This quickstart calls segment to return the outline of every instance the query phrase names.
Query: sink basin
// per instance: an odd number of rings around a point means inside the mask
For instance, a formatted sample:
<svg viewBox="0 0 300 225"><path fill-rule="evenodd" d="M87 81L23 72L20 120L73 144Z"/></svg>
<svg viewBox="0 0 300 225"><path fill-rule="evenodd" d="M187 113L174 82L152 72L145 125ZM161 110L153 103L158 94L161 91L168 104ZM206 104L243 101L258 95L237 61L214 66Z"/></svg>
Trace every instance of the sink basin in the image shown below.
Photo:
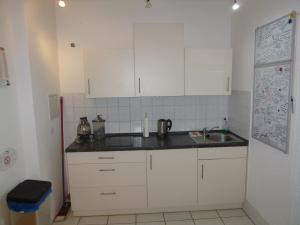
<svg viewBox="0 0 300 225"><path fill-rule="evenodd" d="M211 133L206 137L201 136L199 137L195 137L191 138L198 144L211 143L227 143L238 142L242 141L242 140L235 136L231 134L217 133L213 132L215 133Z"/></svg>
<svg viewBox="0 0 300 225"><path fill-rule="evenodd" d="M206 137L207 139L212 141L215 142L235 142L240 140L229 134L217 133L215 134L210 134L208 135L210 136Z"/></svg>

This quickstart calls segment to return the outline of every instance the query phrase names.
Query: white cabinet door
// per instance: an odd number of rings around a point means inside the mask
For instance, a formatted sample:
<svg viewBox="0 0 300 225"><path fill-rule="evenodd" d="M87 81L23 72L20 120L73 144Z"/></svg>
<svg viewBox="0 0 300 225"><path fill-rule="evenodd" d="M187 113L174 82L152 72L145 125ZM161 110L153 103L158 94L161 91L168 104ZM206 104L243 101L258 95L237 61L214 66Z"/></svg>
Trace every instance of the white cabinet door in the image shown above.
<svg viewBox="0 0 300 225"><path fill-rule="evenodd" d="M185 50L185 95L230 95L231 93L232 64L232 49L192 49L190 48Z"/></svg>
<svg viewBox="0 0 300 225"><path fill-rule="evenodd" d="M140 24L135 24L134 29L135 61L136 96L179 96L184 95L184 28L182 24L154 23L142 23Z"/></svg>
<svg viewBox="0 0 300 225"><path fill-rule="evenodd" d="M86 91L87 97L93 98L102 97L130 97L134 96L135 92L134 85L134 64L133 49L85 49L84 54L84 69L86 80Z"/></svg>
<svg viewBox="0 0 300 225"><path fill-rule="evenodd" d="M183 150L156 150L147 152L148 168L148 207L151 208L174 207L189 206L193 206L197 205L197 150L193 149L187 149Z"/></svg>
<svg viewBox="0 0 300 225"><path fill-rule="evenodd" d="M224 159L202 160L198 160L198 201L199 205L213 206L215 205L242 204L245 199L246 168L246 158L239 158L235 159Z"/></svg>

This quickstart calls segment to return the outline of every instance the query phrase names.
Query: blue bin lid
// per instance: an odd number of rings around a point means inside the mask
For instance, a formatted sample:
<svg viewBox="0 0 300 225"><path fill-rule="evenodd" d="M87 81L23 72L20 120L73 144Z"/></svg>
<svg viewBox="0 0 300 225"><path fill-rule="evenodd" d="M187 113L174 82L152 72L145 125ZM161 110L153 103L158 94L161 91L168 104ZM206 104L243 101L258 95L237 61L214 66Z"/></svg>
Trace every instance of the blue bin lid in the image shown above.
<svg viewBox="0 0 300 225"><path fill-rule="evenodd" d="M16 212L33 212L38 210L40 206L45 200L52 191L51 187L51 183L47 181L29 180L25 180L25 181L19 184L11 191L7 194L7 200L8 208Z"/></svg>

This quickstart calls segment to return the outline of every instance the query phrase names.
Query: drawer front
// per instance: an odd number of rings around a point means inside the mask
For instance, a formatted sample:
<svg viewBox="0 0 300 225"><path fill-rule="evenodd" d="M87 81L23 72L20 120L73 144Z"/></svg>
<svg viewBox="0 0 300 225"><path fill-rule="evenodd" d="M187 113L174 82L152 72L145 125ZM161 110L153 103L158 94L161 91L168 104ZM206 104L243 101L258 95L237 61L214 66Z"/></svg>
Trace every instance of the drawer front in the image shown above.
<svg viewBox="0 0 300 225"><path fill-rule="evenodd" d="M72 209L76 211L85 210L104 210L127 209L139 209L147 207L146 186L132 186L128 187L124 187L90 188L71 188Z"/></svg>
<svg viewBox="0 0 300 225"><path fill-rule="evenodd" d="M72 164L103 163L120 163L141 162L145 162L146 160L146 152L144 151L127 151L119 152L114 151L110 152L92 152L84 153L86 152L67 153L68 164Z"/></svg>
<svg viewBox="0 0 300 225"><path fill-rule="evenodd" d="M199 148L198 151L198 159L203 159L201 160L210 159L219 159L242 158L246 158L247 156L247 147L243 147L245 146L241 147L227 147L209 148Z"/></svg>
<svg viewBox="0 0 300 225"><path fill-rule="evenodd" d="M77 164L69 165L70 183L70 187L92 187L107 186L130 185L146 185L146 163L123 163L121 164Z"/></svg>

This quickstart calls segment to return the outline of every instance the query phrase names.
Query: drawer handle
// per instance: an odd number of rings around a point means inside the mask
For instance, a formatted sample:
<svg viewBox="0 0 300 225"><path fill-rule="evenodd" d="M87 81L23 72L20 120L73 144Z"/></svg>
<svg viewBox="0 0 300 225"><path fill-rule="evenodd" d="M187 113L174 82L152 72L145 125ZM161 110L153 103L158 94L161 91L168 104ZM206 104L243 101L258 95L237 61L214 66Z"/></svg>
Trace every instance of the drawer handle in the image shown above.
<svg viewBox="0 0 300 225"><path fill-rule="evenodd" d="M100 194L103 195L116 195L118 193L114 192L111 192L107 193L104 192Z"/></svg>
<svg viewBox="0 0 300 225"><path fill-rule="evenodd" d="M103 172L115 172L115 169L101 169L98 171Z"/></svg>
<svg viewBox="0 0 300 225"><path fill-rule="evenodd" d="M104 160L105 159L115 159L115 157L98 157L98 159Z"/></svg>

